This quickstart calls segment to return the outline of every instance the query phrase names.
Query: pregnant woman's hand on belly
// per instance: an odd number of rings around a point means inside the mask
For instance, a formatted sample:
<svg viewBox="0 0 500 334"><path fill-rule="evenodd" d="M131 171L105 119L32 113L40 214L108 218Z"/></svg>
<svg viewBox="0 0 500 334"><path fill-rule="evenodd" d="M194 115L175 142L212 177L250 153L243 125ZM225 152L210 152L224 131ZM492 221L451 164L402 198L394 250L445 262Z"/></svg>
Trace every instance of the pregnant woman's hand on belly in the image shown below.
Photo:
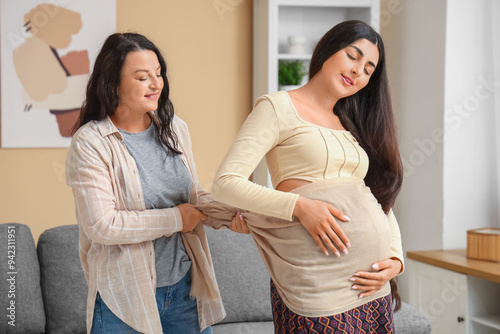
<svg viewBox="0 0 500 334"><path fill-rule="evenodd" d="M358 271L349 279L353 282L352 289L363 291L359 295L360 298L369 296L383 288L386 283L399 274L402 268L402 264L399 260L391 258L374 264L372 266L376 271L374 272Z"/></svg>
<svg viewBox="0 0 500 334"><path fill-rule="evenodd" d="M347 254L347 247L350 247L350 241L334 218L334 216L343 221L348 222L349 218L331 204L317 200L313 200L300 196L297 201L294 210L293 215L297 217L301 223L311 235L322 251L327 255L329 255L328 251L325 245L333 251L337 256L341 256L339 250Z"/></svg>

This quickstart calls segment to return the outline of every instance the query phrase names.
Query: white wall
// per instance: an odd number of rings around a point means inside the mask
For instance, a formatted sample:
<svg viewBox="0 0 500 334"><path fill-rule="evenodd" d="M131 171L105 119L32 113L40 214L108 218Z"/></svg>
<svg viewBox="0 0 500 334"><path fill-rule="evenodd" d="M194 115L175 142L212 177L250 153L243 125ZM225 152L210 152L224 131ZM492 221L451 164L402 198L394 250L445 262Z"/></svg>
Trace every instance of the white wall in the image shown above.
<svg viewBox="0 0 500 334"><path fill-rule="evenodd" d="M388 69L394 108L398 122L401 154L405 168L405 179L395 207L395 213L400 225L404 250L421 250L442 248L443 232L443 145L441 140L443 125L444 95L445 31L446 4L444 0L395 1L391 0L381 0L381 32L386 48ZM399 286L403 299L407 301L408 293L407 276L403 275L399 278Z"/></svg>
<svg viewBox="0 0 500 334"><path fill-rule="evenodd" d="M389 18L391 0L384 0L382 4L382 15L387 18L381 20L381 32L386 47L388 68L394 107L399 127L401 154L405 168L405 177L395 210L401 228L405 250L435 249L442 247L442 223L443 207L442 202L443 146L439 139L443 124L444 94L445 18L446 10L444 1L429 0L409 1L400 1L399 10L393 9Z"/></svg>
<svg viewBox="0 0 500 334"><path fill-rule="evenodd" d="M495 135L500 129L494 130L496 105L493 90L498 94L500 88L484 83L492 80L493 69L490 64L493 56L493 9L499 10L500 6L492 0L418 0L381 0L381 33L385 43L392 96L400 133L400 149L405 168L405 177L402 190L397 200L395 210L401 229L404 251L435 249L466 248L466 230L486 226L499 226L498 172L500 165L495 161L500 145L495 146ZM403 299L408 300L408 283L406 275L401 275L399 282Z"/></svg>
<svg viewBox="0 0 500 334"><path fill-rule="evenodd" d="M497 195L499 198L497 205L497 212L499 219L497 226L500 227L500 152L500 130L500 94L498 91L495 95L495 104L494 111L496 118L496 146L497 158L496 162L497 178ZM495 33L492 44L494 45L493 53L493 57L497 60L494 64L494 74L495 82L500 82L500 38L497 36L500 36L500 21L497 19L493 19L493 29ZM492 14L491 14L493 18L498 18L500 15L500 1L493 2Z"/></svg>
<svg viewBox="0 0 500 334"><path fill-rule="evenodd" d="M498 89L494 76L493 59L494 36L493 31L493 0L456 0L448 2L447 8L445 82L445 114L444 125L446 137L444 147L444 173L443 194L444 198L443 235L443 249L459 248L466 248L466 231L470 229L498 225L498 207L497 158L495 114L495 93Z"/></svg>

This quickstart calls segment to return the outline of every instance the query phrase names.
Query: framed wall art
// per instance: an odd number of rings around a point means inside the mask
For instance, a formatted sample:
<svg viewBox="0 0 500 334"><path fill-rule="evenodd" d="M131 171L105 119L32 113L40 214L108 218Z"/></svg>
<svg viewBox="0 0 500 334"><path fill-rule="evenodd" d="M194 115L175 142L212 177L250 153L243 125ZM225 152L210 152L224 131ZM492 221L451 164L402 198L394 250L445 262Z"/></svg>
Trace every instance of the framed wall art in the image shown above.
<svg viewBox="0 0 500 334"><path fill-rule="evenodd" d="M45 1L35 0L0 0L1 100L1 148L51 148L68 147L71 139L72 129L79 115L81 105L84 99L86 83L95 58L107 36L116 31L116 2L112 0L90 0L82 1L60 0Z"/></svg>

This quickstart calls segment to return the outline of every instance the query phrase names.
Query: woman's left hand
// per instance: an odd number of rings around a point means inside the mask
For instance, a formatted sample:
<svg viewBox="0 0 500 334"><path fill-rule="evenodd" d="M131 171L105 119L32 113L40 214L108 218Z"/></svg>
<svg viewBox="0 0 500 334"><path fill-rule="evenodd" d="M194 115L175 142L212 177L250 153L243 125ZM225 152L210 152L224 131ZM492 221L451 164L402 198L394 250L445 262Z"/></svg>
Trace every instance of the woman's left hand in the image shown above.
<svg viewBox="0 0 500 334"><path fill-rule="evenodd" d="M402 266L401 262L394 258L383 260L372 265L372 268L376 270L375 272L357 271L349 280L354 282L351 288L362 292L359 295L360 298L369 296L378 291L389 281L400 273Z"/></svg>
<svg viewBox="0 0 500 334"><path fill-rule="evenodd" d="M230 228L233 232L247 234L251 233L246 222L242 214L238 211L234 218L233 219Z"/></svg>

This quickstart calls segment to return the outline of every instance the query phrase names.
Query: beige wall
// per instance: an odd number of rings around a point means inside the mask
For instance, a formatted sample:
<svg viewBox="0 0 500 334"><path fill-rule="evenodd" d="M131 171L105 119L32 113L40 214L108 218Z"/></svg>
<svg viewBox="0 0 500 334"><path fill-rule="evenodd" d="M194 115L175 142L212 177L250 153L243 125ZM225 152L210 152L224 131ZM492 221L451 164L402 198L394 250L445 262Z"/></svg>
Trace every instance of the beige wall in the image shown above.
<svg viewBox="0 0 500 334"><path fill-rule="evenodd" d="M135 0L117 0L117 30L139 32L149 37L163 50L170 68L169 75L173 101L177 114L187 122L190 129L197 168L201 184L208 189L217 168L241 124L251 108L252 66L252 0L196 0L182 1L148 0L139 2ZM76 223L71 189L64 182L64 165L67 149L0 149L0 223L17 222L29 225L36 241L44 230L56 226Z"/></svg>

